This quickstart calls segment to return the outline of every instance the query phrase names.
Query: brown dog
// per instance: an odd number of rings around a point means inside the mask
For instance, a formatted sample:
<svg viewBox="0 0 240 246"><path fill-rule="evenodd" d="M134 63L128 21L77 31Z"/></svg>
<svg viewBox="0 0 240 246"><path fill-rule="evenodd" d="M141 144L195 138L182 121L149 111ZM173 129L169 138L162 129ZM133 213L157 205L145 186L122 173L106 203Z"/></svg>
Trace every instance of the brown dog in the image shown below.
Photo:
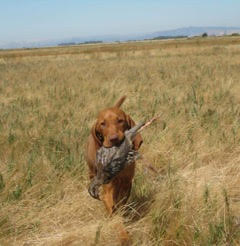
<svg viewBox="0 0 240 246"><path fill-rule="evenodd" d="M87 148L86 158L89 169L89 174L90 180L97 175L96 157L96 153L98 149L102 146L107 147L117 146L121 143L124 138L124 132L129 129L133 127L135 123L130 116L123 112L120 107L126 98L126 95L118 100L114 107L109 108L102 110L99 114L96 122L93 126L90 135L88 139ZM132 185L132 180L134 176L135 167L135 163L132 163L120 172L117 176L113 178L109 184L103 185L103 193L101 198L103 201L109 213L112 214L114 210L120 206L125 204L129 197ZM142 138L140 134L137 134L133 142L134 147L135 151L139 149L142 143Z"/></svg>

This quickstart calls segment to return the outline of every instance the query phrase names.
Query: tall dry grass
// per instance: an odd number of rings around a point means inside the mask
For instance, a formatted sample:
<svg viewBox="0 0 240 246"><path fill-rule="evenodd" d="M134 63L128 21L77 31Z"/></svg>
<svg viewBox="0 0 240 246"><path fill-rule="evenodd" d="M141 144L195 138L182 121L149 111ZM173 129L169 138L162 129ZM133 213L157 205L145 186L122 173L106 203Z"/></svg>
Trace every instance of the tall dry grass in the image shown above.
<svg viewBox="0 0 240 246"><path fill-rule="evenodd" d="M240 40L236 38L216 39L134 43L120 45L90 46L19 51L0 51L0 58L0 245L119 245L116 224L123 223L131 236L131 245L239 245L240 239L240 108ZM102 204L89 196L86 188L88 184L86 165L84 159L84 146L91 126L99 110L112 104L125 93L129 98L122 108L137 121L162 113L162 121L143 132L144 143L141 149L143 158L138 162L132 193L127 206L112 218L108 217Z"/></svg>

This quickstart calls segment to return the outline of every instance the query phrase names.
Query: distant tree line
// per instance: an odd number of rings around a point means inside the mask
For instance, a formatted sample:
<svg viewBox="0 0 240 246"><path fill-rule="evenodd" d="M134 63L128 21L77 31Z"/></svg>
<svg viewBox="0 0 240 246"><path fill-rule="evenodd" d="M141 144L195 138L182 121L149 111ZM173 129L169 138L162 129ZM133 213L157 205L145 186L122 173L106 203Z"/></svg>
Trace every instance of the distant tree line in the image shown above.
<svg viewBox="0 0 240 246"><path fill-rule="evenodd" d="M101 43L104 41L87 41L78 43L74 42L71 42L59 43L58 46L70 46L75 45L90 44L94 44Z"/></svg>
<svg viewBox="0 0 240 246"><path fill-rule="evenodd" d="M82 43L78 43L81 44L90 44L103 43L103 41L86 41Z"/></svg>
<svg viewBox="0 0 240 246"><path fill-rule="evenodd" d="M152 38L152 40L156 40L167 39L177 39L186 38L189 36L180 35L178 36L160 36Z"/></svg>

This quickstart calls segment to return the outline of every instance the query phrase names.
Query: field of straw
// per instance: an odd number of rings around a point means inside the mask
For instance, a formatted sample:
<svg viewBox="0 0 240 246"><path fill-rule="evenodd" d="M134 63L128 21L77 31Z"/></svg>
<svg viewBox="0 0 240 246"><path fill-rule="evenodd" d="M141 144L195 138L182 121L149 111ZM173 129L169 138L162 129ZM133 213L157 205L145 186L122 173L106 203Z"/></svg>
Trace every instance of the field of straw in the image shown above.
<svg viewBox="0 0 240 246"><path fill-rule="evenodd" d="M173 41L135 42L122 44L96 45L34 49L0 51L0 245L28 246L33 245L71 245L120 245L117 224L123 224L131 239L131 245L203 245L240 245L240 38L205 38ZM125 208L109 218L102 203L89 197L87 189L89 183L86 164L84 158L84 149L87 137L99 110L112 105L123 95L127 95L127 99L122 108L137 122L161 114L161 119L142 132L144 142L140 151L142 158L138 162L131 196Z"/></svg>

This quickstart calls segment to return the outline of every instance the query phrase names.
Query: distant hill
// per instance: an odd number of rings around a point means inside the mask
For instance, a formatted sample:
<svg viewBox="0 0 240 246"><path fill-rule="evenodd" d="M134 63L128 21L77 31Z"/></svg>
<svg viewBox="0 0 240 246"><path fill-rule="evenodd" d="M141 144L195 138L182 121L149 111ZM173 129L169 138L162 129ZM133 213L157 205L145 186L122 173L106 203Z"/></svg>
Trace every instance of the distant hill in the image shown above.
<svg viewBox="0 0 240 246"><path fill-rule="evenodd" d="M198 36L204 33L207 33L209 36L214 35L218 36L225 35L229 35L233 33L240 33L240 27L184 27L186 28L181 28L170 30L155 32L151 34L146 35L147 38L153 38L161 36L187 36L189 37L194 36Z"/></svg>
<svg viewBox="0 0 240 246"><path fill-rule="evenodd" d="M91 43L98 42L105 42L128 41L134 40L155 39L160 39L175 37L185 37L198 36L204 34L202 33L207 33L209 36L214 35L218 36L225 35L229 35L233 33L240 33L240 27L186 27L182 28L155 32L154 33L125 35L95 35L83 37L73 37L65 39L52 40L48 40L36 42L18 42L0 43L0 48L5 49L18 48L22 48L27 47L25 48L43 47L56 46L60 44L74 44L85 43L91 40Z"/></svg>

